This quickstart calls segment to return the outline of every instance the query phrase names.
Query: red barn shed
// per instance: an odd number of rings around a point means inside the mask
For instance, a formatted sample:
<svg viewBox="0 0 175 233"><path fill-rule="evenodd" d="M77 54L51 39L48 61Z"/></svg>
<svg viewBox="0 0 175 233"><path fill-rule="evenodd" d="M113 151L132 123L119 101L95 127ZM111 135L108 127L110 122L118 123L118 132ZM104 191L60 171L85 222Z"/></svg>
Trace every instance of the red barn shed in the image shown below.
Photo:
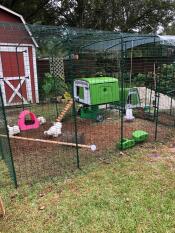
<svg viewBox="0 0 175 233"><path fill-rule="evenodd" d="M38 46L29 29L25 22L23 17L17 13L1 5L0 6L0 83L4 102L5 106L9 106L18 105L22 103L26 104L31 103L39 103L38 90L37 68L36 66L36 49Z"/></svg>

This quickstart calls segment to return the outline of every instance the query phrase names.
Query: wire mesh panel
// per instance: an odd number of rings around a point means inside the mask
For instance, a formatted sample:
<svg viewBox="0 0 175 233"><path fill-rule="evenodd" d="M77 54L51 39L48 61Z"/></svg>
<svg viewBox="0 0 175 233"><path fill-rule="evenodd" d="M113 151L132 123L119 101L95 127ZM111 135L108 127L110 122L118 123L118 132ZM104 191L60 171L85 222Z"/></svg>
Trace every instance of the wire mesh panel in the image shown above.
<svg viewBox="0 0 175 233"><path fill-rule="evenodd" d="M21 130L20 134L16 135L16 138L11 138L11 144L17 177L19 182L25 181L29 182L39 180L42 178L46 178L58 176L62 176L66 175L70 172L74 171L77 167L75 143L75 135L74 123L71 109L62 123L61 132L63 132L55 136L53 136L51 128L58 117L67 105L67 103L57 103L57 108L55 103L51 102L47 102L45 103L41 103L38 105L27 106L27 110L36 114L37 117L41 117L45 120L39 127L35 129L25 130ZM13 126L18 120L21 109L13 110L13 116L9 113L10 109L8 109L8 120L11 124L9 125ZM30 124L31 119L26 119L26 123ZM68 144L73 142L73 147ZM57 145L57 142L62 143ZM69 126L67 123L68 120Z"/></svg>
<svg viewBox="0 0 175 233"><path fill-rule="evenodd" d="M5 161L7 167L10 175L16 187L17 187L16 173L15 171L13 159L12 154L12 152L9 139L7 128L7 123L6 118L3 101L2 96L1 87L0 89L0 154L1 158Z"/></svg>
<svg viewBox="0 0 175 233"><path fill-rule="evenodd" d="M125 84L126 87L130 86L130 88L136 88L139 95L139 106L132 107L135 119L129 126L134 126L134 130L140 130L145 131L149 133L149 140L152 141L156 139L163 141L171 137L172 130L167 126L174 126L174 119L173 114L171 109L170 111L170 105L173 106L173 94L174 86L173 63L174 59L175 59L172 45L165 45L161 43L156 41L155 37L152 42L152 43L140 45L135 47L133 41L129 50L126 51L125 68L126 73ZM133 92L128 99L128 103L136 101L134 94ZM129 132L127 128L127 124L124 126L125 136ZM167 67L170 69L169 76L166 75L167 71Z"/></svg>
<svg viewBox="0 0 175 233"><path fill-rule="evenodd" d="M95 145L97 149L95 152L90 150L87 151L79 150L80 156L80 162L81 166L100 159L101 160L108 158L111 151L115 151L117 143L120 139L120 77L120 62L117 58L118 54L117 50L112 51L111 53L107 53L105 43L100 45L101 47L99 51L98 39L102 42L103 38L94 38L94 42L90 36L92 42L87 39L89 35L86 37L82 37L79 42L82 46L74 51L74 56L71 61L72 65L71 67L74 80L74 96L77 107L77 124L78 132L83 133L85 142L85 144L91 145Z"/></svg>
<svg viewBox="0 0 175 233"><path fill-rule="evenodd" d="M54 70L52 64L44 72L40 74L40 79L38 82L37 71L36 50L38 47L36 40L30 36L30 31L28 27L21 24L2 24L0 28L1 33L0 38L1 43L0 50L0 55L1 61L0 66L1 78L0 82L3 90L3 98L7 107L6 109L7 119L9 126L10 139L17 179L19 183L36 181L42 178L52 177L66 175L77 168L77 163L75 137L75 127L73 113L73 105L72 100L62 95L66 92L67 87L63 79L57 69ZM41 42L38 51L39 56L46 56L48 60L52 59L52 54L48 48L44 53L41 48L45 47L42 35L35 36ZM61 118L69 119L70 125L63 123ZM64 72L62 59L59 66ZM15 129L19 126L19 131ZM57 119L61 116L60 120Z"/></svg>

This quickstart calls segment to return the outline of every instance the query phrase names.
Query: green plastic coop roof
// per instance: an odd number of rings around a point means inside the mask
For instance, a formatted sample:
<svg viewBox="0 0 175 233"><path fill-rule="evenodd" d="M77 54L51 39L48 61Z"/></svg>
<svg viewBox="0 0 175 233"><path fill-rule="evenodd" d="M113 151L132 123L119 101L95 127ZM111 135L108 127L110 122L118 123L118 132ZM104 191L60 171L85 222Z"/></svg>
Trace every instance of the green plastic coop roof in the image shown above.
<svg viewBox="0 0 175 233"><path fill-rule="evenodd" d="M117 82L118 80L114 78L110 77L97 77L99 78L95 77L91 77L89 78L81 78L81 80L83 80L89 83L90 84L95 84L106 83Z"/></svg>

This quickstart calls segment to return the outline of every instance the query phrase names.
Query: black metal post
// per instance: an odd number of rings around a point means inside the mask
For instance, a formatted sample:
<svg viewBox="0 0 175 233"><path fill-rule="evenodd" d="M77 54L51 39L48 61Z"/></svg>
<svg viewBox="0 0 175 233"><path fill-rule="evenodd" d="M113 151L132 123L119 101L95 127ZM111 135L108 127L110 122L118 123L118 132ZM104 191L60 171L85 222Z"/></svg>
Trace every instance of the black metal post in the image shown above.
<svg viewBox="0 0 175 233"><path fill-rule="evenodd" d="M55 74L54 63L53 65L54 60L53 53L52 55L52 72L54 76L54 88L56 85L55 86L56 81L55 78L56 78ZM58 112L57 99L56 100L56 105L55 103L56 110L56 114L58 118ZM54 94L56 95L56 90ZM55 97L56 97L56 96L55 95Z"/></svg>
<svg viewBox="0 0 175 233"><path fill-rule="evenodd" d="M9 134L7 126L7 121L6 116L5 109L2 96L1 87L0 90L0 101L2 104L2 111L4 118L4 124L7 136L7 142L9 149L9 153L11 164L11 166L13 177L15 188L17 188L18 187L16 174L13 158L12 151L10 141Z"/></svg>
<svg viewBox="0 0 175 233"><path fill-rule="evenodd" d="M147 87L145 87L145 106L146 108L147 98Z"/></svg>
<svg viewBox="0 0 175 233"><path fill-rule="evenodd" d="M123 42L123 38L121 34L121 63L120 67L121 73L121 81L120 79L121 85L121 91L120 93L121 97L120 95L121 107L121 131L120 129L121 133L121 140L120 138L121 142L120 140L121 146L121 150L123 150L123 145L124 131L123 133L124 125L124 57Z"/></svg>
<svg viewBox="0 0 175 233"><path fill-rule="evenodd" d="M78 133L77 120L77 116L76 105L74 97L74 87L72 82L71 86L72 84L72 89L73 105L73 114L74 122L75 136L76 150L77 164L77 168L80 169L80 161L79 154L78 139Z"/></svg>
<svg viewBox="0 0 175 233"><path fill-rule="evenodd" d="M4 155L2 147L2 140L0 138L0 159L4 159Z"/></svg>
<svg viewBox="0 0 175 233"><path fill-rule="evenodd" d="M160 96L159 89L160 77L159 78L157 74L156 76L156 66L157 62L155 59L154 63L154 67L155 65L154 70L155 86L155 98L154 111L155 127L155 141L157 140L158 126L159 109ZM155 37L154 39L154 55L155 53L156 46L155 41ZM160 74L158 75L160 76Z"/></svg>
<svg viewBox="0 0 175 233"><path fill-rule="evenodd" d="M151 87L150 93L149 106L149 116L150 114L151 110L151 106L152 102L151 104L152 96L152 89Z"/></svg>
<svg viewBox="0 0 175 233"><path fill-rule="evenodd" d="M170 108L170 115L172 115L172 104L173 98L171 96Z"/></svg>
<svg viewBox="0 0 175 233"><path fill-rule="evenodd" d="M77 116L76 105L74 97L74 86L73 77L74 79L73 69L72 56L71 56L73 53L71 49L69 49L69 53L70 67L70 72L69 74L71 82L71 88L73 103L73 115L74 123L75 137L76 151L77 167L79 170L80 168L80 159L79 154L78 139L78 133L77 120ZM71 46L70 42L69 40L70 48Z"/></svg>

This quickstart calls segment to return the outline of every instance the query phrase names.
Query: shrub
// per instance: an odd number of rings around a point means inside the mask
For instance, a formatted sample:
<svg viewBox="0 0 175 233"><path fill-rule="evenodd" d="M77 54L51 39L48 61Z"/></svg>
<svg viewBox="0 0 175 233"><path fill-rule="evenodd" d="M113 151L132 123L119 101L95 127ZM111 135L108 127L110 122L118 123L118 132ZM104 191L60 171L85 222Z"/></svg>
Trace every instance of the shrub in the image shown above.
<svg viewBox="0 0 175 233"><path fill-rule="evenodd" d="M59 96L62 96L65 92L67 90L67 86L64 81L63 78L59 77L56 77L49 73L45 73L43 82L42 86L42 90L44 93L45 98L51 98Z"/></svg>

